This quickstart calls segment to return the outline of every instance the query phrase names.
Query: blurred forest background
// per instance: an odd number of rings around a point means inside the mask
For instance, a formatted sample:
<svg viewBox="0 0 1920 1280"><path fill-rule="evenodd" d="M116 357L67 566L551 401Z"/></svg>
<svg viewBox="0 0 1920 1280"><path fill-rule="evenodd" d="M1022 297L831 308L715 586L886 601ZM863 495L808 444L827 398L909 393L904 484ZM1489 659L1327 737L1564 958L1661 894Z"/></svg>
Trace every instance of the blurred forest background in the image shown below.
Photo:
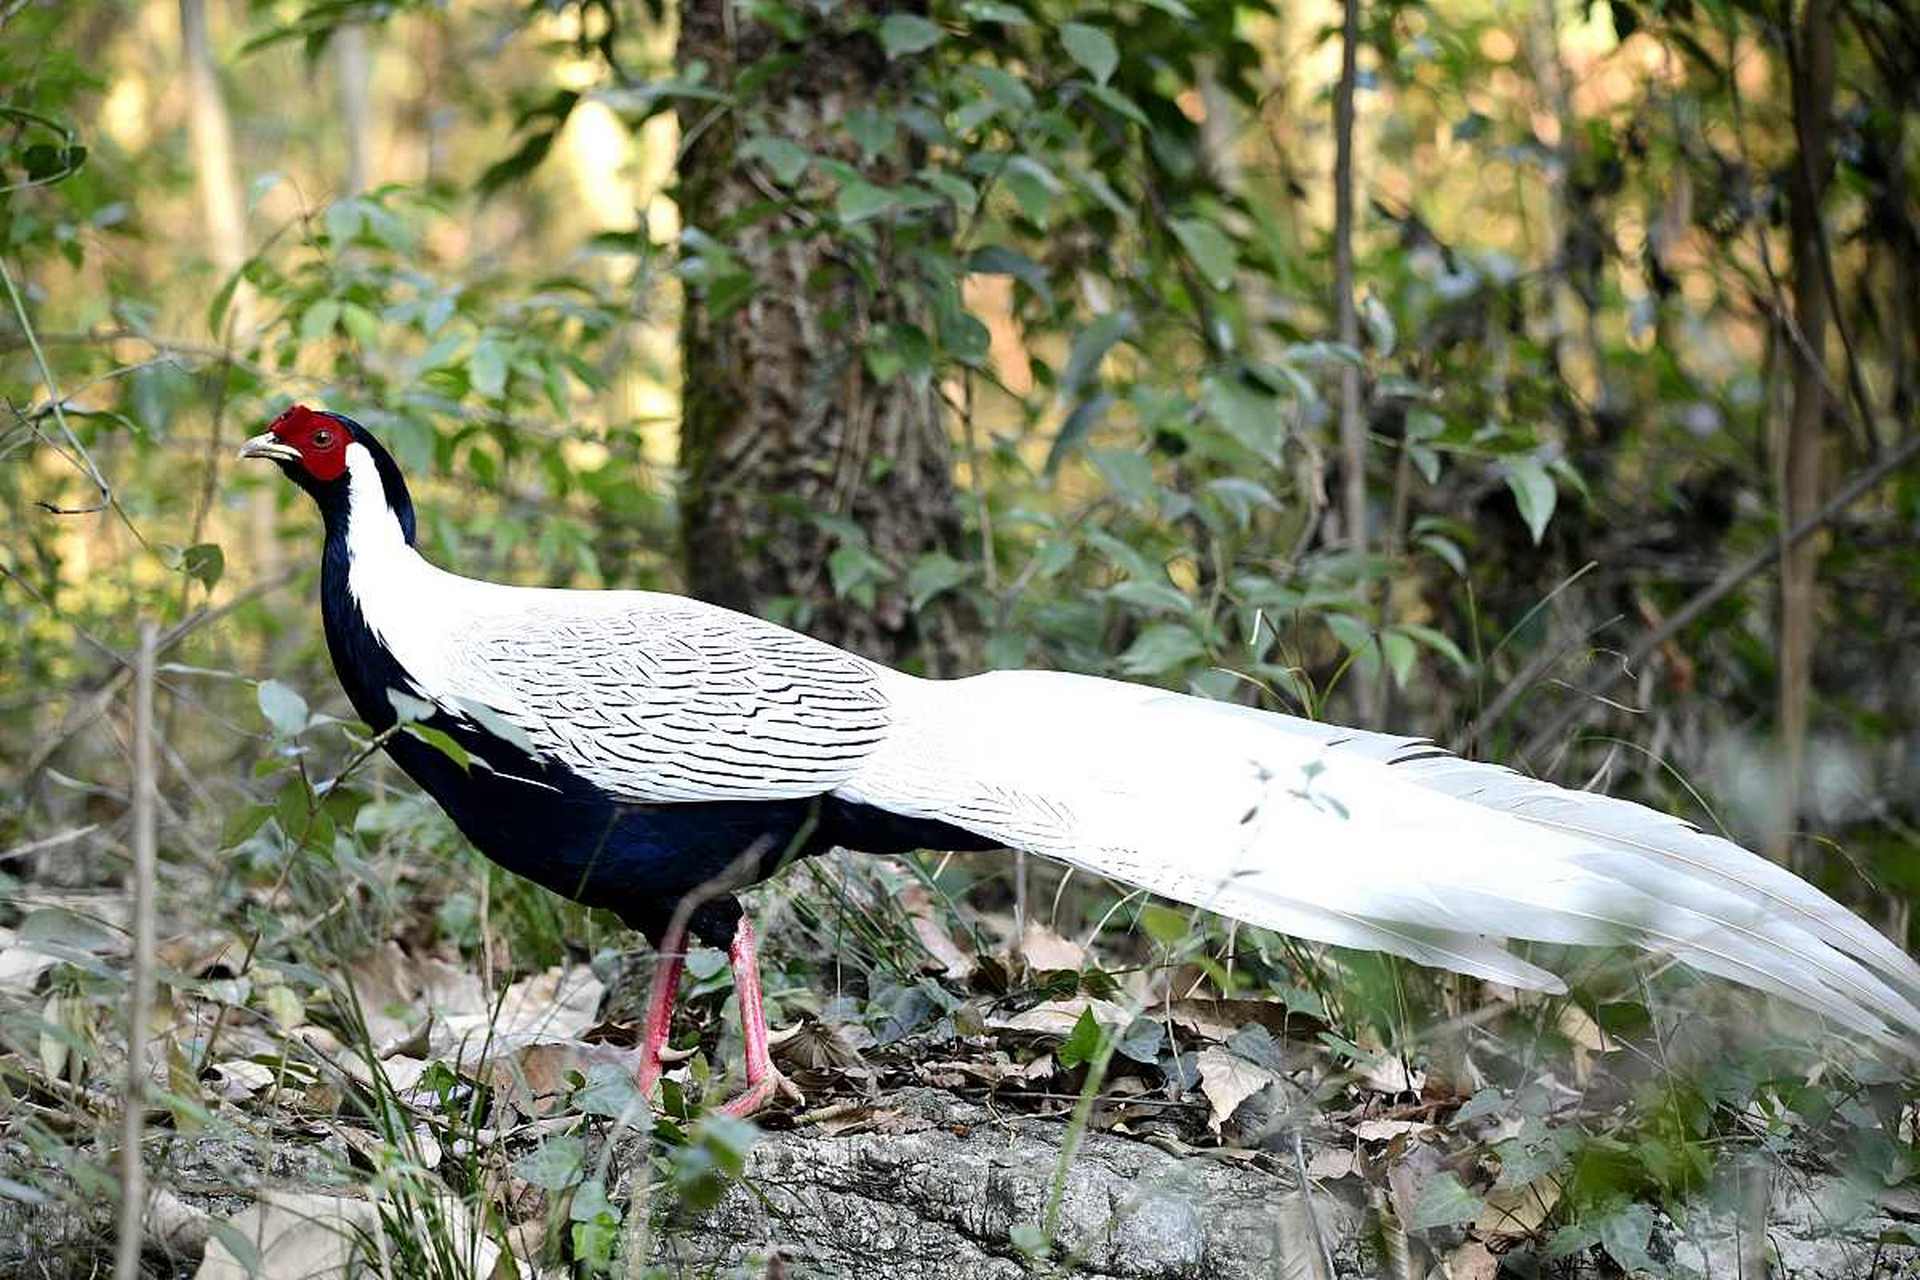
<svg viewBox="0 0 1920 1280"><path fill-rule="evenodd" d="M1683 813L1792 865L1910 947L1920 842L1920 15L1904 0L1126 0L941 0L928 6L759 0L0 0L0 879L11 1158L0 1196L73 1205L112 1199L108 1137L70 1119L113 1091L125 989L134 654L142 622L157 624L160 933L197 940L161 957L167 1124L207 1127L242 1097L215 1060L293 1065L296 1028L362 1031L336 975L393 953L473 970L488 989L590 956L612 983L635 938L487 868L356 739L317 626L317 520L273 469L235 466L237 442L295 400L355 415L392 447L413 481L428 558L479 578L699 593L929 675L1033 665L1111 674L1347 723L1387 728ZM893 1040L952 1014L955 985L925 978L930 935L1013 958L997 974L1138 969L1225 997L1285 998L1353 1060L1386 1049L1447 1075L1423 1031L1481 1005L1467 982L1147 915L1138 900L1009 859L939 858L789 876L781 1008L821 1013L832 995ZM1494 1038L1529 1055L1640 1045L1602 1108L1554 1114L1553 1194L1524 1245L1649 1268L1647 1211L1699 1192L1736 1152L1792 1139L1886 1187L1920 1169L1905 1092L1757 1019L1661 1023L1667 988L1601 969L1570 1006L1509 1010ZM619 1251L580 1230L554 1232L550 1261L593 1272ZM1427 1226L1473 1229L1482 1191L1469 1176ZM1034 934L1095 944L1063 964L1019 959ZM1061 1066L1069 1096L1088 1081L1086 1052ZM228 1053L233 1026L265 1038Z"/></svg>

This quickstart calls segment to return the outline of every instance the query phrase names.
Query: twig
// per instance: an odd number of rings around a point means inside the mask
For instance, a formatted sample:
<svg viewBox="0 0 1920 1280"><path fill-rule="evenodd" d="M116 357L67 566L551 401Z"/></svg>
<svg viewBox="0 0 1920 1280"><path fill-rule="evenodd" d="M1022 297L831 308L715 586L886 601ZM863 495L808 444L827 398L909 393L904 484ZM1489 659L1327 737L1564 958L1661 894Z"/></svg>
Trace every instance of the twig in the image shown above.
<svg viewBox="0 0 1920 1280"><path fill-rule="evenodd" d="M16 846L0 854L0 863L27 856L66 844L92 833L100 828L101 823L92 823Z"/></svg>
<svg viewBox="0 0 1920 1280"><path fill-rule="evenodd" d="M98 651L119 665L83 706L69 715L61 727L37 748L18 776L24 780L33 778L65 743L104 713L133 671L133 661L75 623L75 631ZM157 640L156 653L165 653L199 628L219 620L254 599L289 583L297 574L297 569L255 583L220 606L202 609L173 626ZM0 566L0 574L38 595L26 580ZM42 596L41 603L51 605Z"/></svg>
<svg viewBox="0 0 1920 1280"><path fill-rule="evenodd" d="M1521 756L1534 758L1551 744L1560 743L1603 694L1661 646L1746 581L1848 509L1883 480L1920 455L1920 434L1916 434L1858 473L1825 504L1779 538L1728 569L1633 645L1620 664L1611 664L1601 676L1587 684L1529 739Z"/></svg>
<svg viewBox="0 0 1920 1280"><path fill-rule="evenodd" d="M137 1280L143 1236L145 1181L142 1153L147 1092L147 1030L154 993L155 800L156 794L154 735L154 674L158 632L150 620L142 624L134 684L133 805L134 896L131 977L127 1016L127 1058L121 1148L121 1193L115 1280Z"/></svg>
<svg viewBox="0 0 1920 1280"><path fill-rule="evenodd" d="M1330 1280L1336 1276L1332 1252L1323 1233L1312 1201L1311 1182L1304 1154L1303 1141L1300 1127L1296 1123L1291 1134L1293 1155L1300 1193L1313 1239L1320 1252L1325 1276Z"/></svg>
<svg viewBox="0 0 1920 1280"><path fill-rule="evenodd" d="M62 515L95 513L106 508L112 500L112 490L92 457L74 433L64 414L64 398L33 328L25 306L11 275L0 259L0 276L23 334L34 356L37 367L48 391L53 418L77 457L74 464L81 468L98 490L98 501L90 506L79 508L63 508L43 501L38 504L50 513Z"/></svg>

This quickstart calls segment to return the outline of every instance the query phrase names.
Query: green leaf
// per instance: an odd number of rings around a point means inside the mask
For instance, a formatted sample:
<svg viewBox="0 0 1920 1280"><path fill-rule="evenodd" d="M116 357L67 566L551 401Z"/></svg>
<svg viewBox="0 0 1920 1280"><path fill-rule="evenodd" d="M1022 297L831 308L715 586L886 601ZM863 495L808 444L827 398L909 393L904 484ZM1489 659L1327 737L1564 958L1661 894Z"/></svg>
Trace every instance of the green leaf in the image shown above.
<svg viewBox="0 0 1920 1280"><path fill-rule="evenodd" d="M1008 275L1025 285L1048 306L1052 306L1052 296L1045 271L1035 261L1023 254L1002 246L985 246L976 251L968 261L968 269L971 273Z"/></svg>
<svg viewBox="0 0 1920 1280"><path fill-rule="evenodd" d="M836 214L844 222L852 223L869 219L901 205L902 201L898 192L860 179L856 179L843 185L837 195L835 205Z"/></svg>
<svg viewBox="0 0 1920 1280"><path fill-rule="evenodd" d="M1169 221L1170 228L1209 285L1224 292L1232 284L1236 257L1235 247L1231 239L1212 222L1197 218L1176 218Z"/></svg>
<svg viewBox="0 0 1920 1280"><path fill-rule="evenodd" d="M614 1252L620 1238L621 1228L618 1218L603 1214L586 1221L576 1221L571 1224L572 1255L577 1266L583 1263L590 1275L603 1275L611 1272Z"/></svg>
<svg viewBox="0 0 1920 1280"><path fill-rule="evenodd" d="M1535 458L1521 458L1510 463L1507 468L1506 481L1515 498L1518 509L1529 529L1535 544L1540 543L1557 504L1557 488L1544 466Z"/></svg>
<svg viewBox="0 0 1920 1280"><path fill-rule="evenodd" d="M379 338L379 327L376 317L364 307L351 303L344 303L341 308L341 325L350 336L364 347L370 347L376 344Z"/></svg>
<svg viewBox="0 0 1920 1280"><path fill-rule="evenodd" d="M1201 400L1209 416L1227 431L1232 438L1255 455L1270 462L1277 462L1287 432L1278 401L1272 396L1264 394L1246 379L1222 372L1208 377Z"/></svg>
<svg viewBox="0 0 1920 1280"><path fill-rule="evenodd" d="M1056 1053L1056 1058L1062 1068L1070 1069L1091 1061L1099 1052L1102 1039L1102 1032L1090 1009L1083 1010L1072 1032Z"/></svg>
<svg viewBox="0 0 1920 1280"><path fill-rule="evenodd" d="M569 1208L569 1218L576 1223L590 1222L604 1215L618 1223L620 1215L608 1198L603 1181L596 1178L583 1183L574 1191Z"/></svg>
<svg viewBox="0 0 1920 1280"><path fill-rule="evenodd" d="M1143 909L1141 915L1141 925L1153 941L1165 947L1172 948L1185 941L1192 932L1192 922L1187 914L1157 903L1149 903Z"/></svg>
<svg viewBox="0 0 1920 1280"><path fill-rule="evenodd" d="M182 554L181 568L189 577L199 581L210 591L217 583L224 573L224 553L216 543L200 543L189 547Z"/></svg>
<svg viewBox="0 0 1920 1280"><path fill-rule="evenodd" d="M1069 357L1060 381L1063 396L1076 392L1095 374L1107 353L1118 341L1132 332L1135 323L1131 312L1122 310L1103 314L1095 319L1075 336Z"/></svg>
<svg viewBox="0 0 1920 1280"><path fill-rule="evenodd" d="M1127 96L1108 86L1095 84L1087 86L1087 93L1096 100L1130 121L1144 127L1151 127L1151 121L1141 109Z"/></svg>
<svg viewBox="0 0 1920 1280"><path fill-rule="evenodd" d="M612 1064L600 1063L588 1066L583 1086L575 1092L572 1099L573 1106L584 1114L622 1120L631 1125L644 1124L648 1105L638 1094L632 1073Z"/></svg>
<svg viewBox="0 0 1920 1280"><path fill-rule="evenodd" d="M515 1162L513 1169L516 1175L533 1185L549 1191L563 1191L580 1179L585 1167L585 1148L580 1139L569 1135L558 1135L549 1138L535 1151Z"/></svg>
<svg viewBox="0 0 1920 1280"><path fill-rule="evenodd" d="M1060 35L1062 43L1073 60L1086 70L1096 83L1105 84L1117 68L1119 60L1118 49L1112 37L1102 29L1078 22L1067 22L1060 27Z"/></svg>
<svg viewBox="0 0 1920 1280"><path fill-rule="evenodd" d="M423 721L430 718L436 711L436 705L429 700L418 698L399 689L389 688L387 692L388 701L395 711L397 718L403 722Z"/></svg>
<svg viewBox="0 0 1920 1280"><path fill-rule="evenodd" d="M1465 557L1458 544L1443 536L1430 533L1419 538L1417 542L1445 562L1460 578L1467 578L1468 572Z"/></svg>
<svg viewBox="0 0 1920 1280"><path fill-rule="evenodd" d="M502 344L490 338L479 342L468 358L468 370L474 391L486 399L497 399L504 393L508 369L507 354Z"/></svg>
<svg viewBox="0 0 1920 1280"><path fill-rule="evenodd" d="M1109 598L1119 600L1139 608L1185 615L1193 612L1193 602L1183 593L1168 583L1137 579L1117 584L1105 593Z"/></svg>
<svg viewBox="0 0 1920 1280"><path fill-rule="evenodd" d="M242 807L229 814L222 831L220 847L224 849L236 846L251 838L274 812L271 806L255 804Z"/></svg>
<svg viewBox="0 0 1920 1280"><path fill-rule="evenodd" d="M1164 674L1203 656L1206 650L1199 637L1187 626L1175 623L1161 623L1145 629L1119 660L1120 669L1130 675L1148 677Z"/></svg>
<svg viewBox="0 0 1920 1280"><path fill-rule="evenodd" d="M1420 1231L1436 1227L1456 1225L1476 1220L1485 1207L1484 1202L1465 1187L1454 1173L1447 1171L1430 1178L1420 1190L1406 1226L1409 1231Z"/></svg>
<svg viewBox="0 0 1920 1280"><path fill-rule="evenodd" d="M332 334L338 323L341 311L340 303L330 298L322 298L306 309L300 318L299 337L304 344L324 339Z"/></svg>
<svg viewBox="0 0 1920 1280"><path fill-rule="evenodd" d="M1044 466L1045 475L1053 475L1065 457L1075 449L1100 422L1114 403L1114 398L1110 393L1103 392L1076 404L1063 423L1050 450Z"/></svg>
<svg viewBox="0 0 1920 1280"><path fill-rule="evenodd" d="M907 585L912 609L919 612L934 598L967 580L972 572L970 567L941 552L930 552L919 557L908 574Z"/></svg>
<svg viewBox="0 0 1920 1280"><path fill-rule="evenodd" d="M860 147L864 156L870 159L891 151L898 128L898 121L891 113L863 107L847 113L844 123L849 134Z"/></svg>
<svg viewBox="0 0 1920 1280"><path fill-rule="evenodd" d="M1030 25L1031 20L1025 11L1011 4L1003 3L998 0L968 0L962 6L962 11L971 19L981 22L994 22L1006 25Z"/></svg>
<svg viewBox="0 0 1920 1280"><path fill-rule="evenodd" d="M1090 452L1090 458L1113 490L1131 504L1143 509L1151 508L1159 496L1150 459L1134 449L1104 449Z"/></svg>
<svg viewBox="0 0 1920 1280"><path fill-rule="evenodd" d="M535 749L531 740L522 728L485 703L455 695L446 699L450 707L491 735L498 738L531 756Z"/></svg>
<svg viewBox="0 0 1920 1280"><path fill-rule="evenodd" d="M1427 625L1412 623L1397 624L1393 629L1405 633L1419 643L1445 657L1463 673L1471 673L1471 664L1457 644L1447 635ZM1460 570L1464 577L1464 569Z"/></svg>
<svg viewBox="0 0 1920 1280"><path fill-rule="evenodd" d="M757 135L747 139L738 149L739 156L762 161L780 185L792 186L801 176L813 158L810 152L787 139L768 135Z"/></svg>
<svg viewBox="0 0 1920 1280"><path fill-rule="evenodd" d="M868 589L866 595L871 596L871 584L885 575L887 567L865 547L852 543L842 543L829 555L828 564L830 578L836 596L843 598L859 598L856 594L864 587Z"/></svg>
<svg viewBox="0 0 1920 1280"><path fill-rule="evenodd" d="M209 1220L210 1234L221 1243L237 1266L241 1275L254 1276L266 1274L266 1270L260 1249L252 1238L244 1231L225 1220Z"/></svg>
<svg viewBox="0 0 1920 1280"><path fill-rule="evenodd" d="M907 14L893 14L885 18L880 25L881 42L889 58L895 58L924 51L939 42L943 34L939 26L923 17Z"/></svg>
<svg viewBox="0 0 1920 1280"><path fill-rule="evenodd" d="M210 333L220 335L224 333L226 317L244 273L244 267L228 276L209 304L206 317L207 327Z"/></svg>
<svg viewBox="0 0 1920 1280"><path fill-rule="evenodd" d="M1129 1060L1148 1065L1157 1063L1165 1038L1165 1031L1162 1025L1150 1017L1140 1016L1133 1019L1115 1044L1116 1051Z"/></svg>
<svg viewBox="0 0 1920 1280"><path fill-rule="evenodd" d="M1324 622L1340 643L1351 652L1366 658L1375 656L1374 632L1366 623L1350 614L1335 612L1329 612L1322 615Z"/></svg>
<svg viewBox="0 0 1920 1280"><path fill-rule="evenodd" d="M1417 658L1417 645L1411 637L1398 630L1389 628L1381 633L1380 642L1384 658L1397 686L1404 690Z"/></svg>
<svg viewBox="0 0 1920 1280"><path fill-rule="evenodd" d="M1241 526L1246 526L1256 508L1278 511L1282 508L1279 499L1267 488L1256 481L1240 476L1222 476L1206 483L1204 489L1230 511Z"/></svg>
<svg viewBox="0 0 1920 1280"><path fill-rule="evenodd" d="M1025 82L1006 70L988 64L970 65L964 74L983 88L996 105L1018 112L1031 112L1036 105L1034 95Z"/></svg>
<svg viewBox="0 0 1920 1280"><path fill-rule="evenodd" d="M276 680L268 680L260 683L257 689L257 701L262 714L279 736L292 737L302 731L309 722L309 710L304 698L292 688Z"/></svg>
<svg viewBox="0 0 1920 1280"><path fill-rule="evenodd" d="M472 757L457 741L444 731L415 722L409 722L404 725L404 732L437 749L463 770L470 770Z"/></svg>

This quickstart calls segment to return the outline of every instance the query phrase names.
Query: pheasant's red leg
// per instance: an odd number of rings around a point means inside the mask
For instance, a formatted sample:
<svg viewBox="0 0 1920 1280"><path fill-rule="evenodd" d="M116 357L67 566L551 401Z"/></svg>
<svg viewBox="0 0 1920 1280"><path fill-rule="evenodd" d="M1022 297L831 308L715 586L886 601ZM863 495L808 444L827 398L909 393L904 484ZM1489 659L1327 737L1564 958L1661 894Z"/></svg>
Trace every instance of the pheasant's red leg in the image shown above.
<svg viewBox="0 0 1920 1280"><path fill-rule="evenodd" d="M683 926L671 927L662 937L650 986L643 1040L637 1072L637 1085L642 1098L649 1097L662 1072L662 1055L670 1034L675 997L685 962L686 931Z"/></svg>
<svg viewBox="0 0 1920 1280"><path fill-rule="evenodd" d="M744 917L739 922L729 953L745 1047L747 1090L721 1108L727 1114L739 1117L749 1116L760 1110L779 1093L801 1101L799 1091L777 1071L771 1059L761 986L758 971L756 939L751 920Z"/></svg>

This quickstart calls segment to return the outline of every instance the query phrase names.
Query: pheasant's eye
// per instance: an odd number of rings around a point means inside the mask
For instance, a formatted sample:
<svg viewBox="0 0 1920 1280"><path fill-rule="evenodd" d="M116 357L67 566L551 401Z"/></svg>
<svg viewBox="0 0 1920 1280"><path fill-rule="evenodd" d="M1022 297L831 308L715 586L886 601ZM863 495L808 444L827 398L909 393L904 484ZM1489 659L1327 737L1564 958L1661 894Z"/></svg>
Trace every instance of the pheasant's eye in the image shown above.
<svg viewBox="0 0 1920 1280"><path fill-rule="evenodd" d="M314 447L320 449L329 448L333 442L333 434L329 429L321 428L312 432L311 442Z"/></svg>

